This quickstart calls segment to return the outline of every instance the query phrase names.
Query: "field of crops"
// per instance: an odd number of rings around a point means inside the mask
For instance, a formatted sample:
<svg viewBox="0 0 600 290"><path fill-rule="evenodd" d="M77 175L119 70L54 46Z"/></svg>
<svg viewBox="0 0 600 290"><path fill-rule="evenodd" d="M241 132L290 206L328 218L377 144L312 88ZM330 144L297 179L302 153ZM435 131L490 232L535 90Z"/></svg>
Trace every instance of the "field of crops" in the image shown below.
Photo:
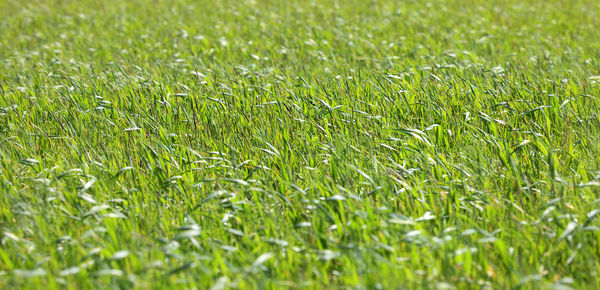
<svg viewBox="0 0 600 290"><path fill-rule="evenodd" d="M467 0L397 1L375 0L253 1L46 0L36 1L0 0L0 289L161 288L176 289L283 288L478 288L600 288L600 1L590 0Z"/></svg>

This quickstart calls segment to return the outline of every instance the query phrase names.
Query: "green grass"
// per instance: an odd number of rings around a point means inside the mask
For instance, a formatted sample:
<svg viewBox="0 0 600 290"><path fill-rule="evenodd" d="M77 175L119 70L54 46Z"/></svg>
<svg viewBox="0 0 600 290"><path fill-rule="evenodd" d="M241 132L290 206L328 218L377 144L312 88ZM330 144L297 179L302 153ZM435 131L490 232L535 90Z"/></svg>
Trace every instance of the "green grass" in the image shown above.
<svg viewBox="0 0 600 290"><path fill-rule="evenodd" d="M114 1L29 1L3 0L0 9L0 289L159 288L443 288L600 288L600 120L600 2L592 0L535 1L531 0L339 1Z"/></svg>

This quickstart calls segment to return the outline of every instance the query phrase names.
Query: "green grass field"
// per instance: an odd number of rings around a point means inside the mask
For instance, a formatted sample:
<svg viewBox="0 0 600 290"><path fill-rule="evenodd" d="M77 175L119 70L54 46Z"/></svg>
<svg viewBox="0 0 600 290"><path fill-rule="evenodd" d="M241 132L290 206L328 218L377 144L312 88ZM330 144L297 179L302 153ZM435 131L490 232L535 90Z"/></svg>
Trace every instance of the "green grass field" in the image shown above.
<svg viewBox="0 0 600 290"><path fill-rule="evenodd" d="M600 2L593 0L535 1L531 0L333 1L206 1L131 1L0 0L0 288L57 289L104 288L140 289L319 288L456 288L579 289L600 287Z"/></svg>

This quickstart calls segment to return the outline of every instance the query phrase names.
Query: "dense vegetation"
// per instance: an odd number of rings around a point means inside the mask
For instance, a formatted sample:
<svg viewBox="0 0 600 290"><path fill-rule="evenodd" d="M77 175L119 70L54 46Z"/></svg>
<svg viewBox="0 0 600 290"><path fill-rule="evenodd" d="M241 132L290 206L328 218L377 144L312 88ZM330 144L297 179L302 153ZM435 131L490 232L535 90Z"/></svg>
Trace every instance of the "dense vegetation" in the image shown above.
<svg viewBox="0 0 600 290"><path fill-rule="evenodd" d="M600 287L600 210L600 2L591 0L535 1L531 0L337 1L141 1L32 1L2 0L0 12L0 288L227 288L231 287L470 288L591 288Z"/></svg>

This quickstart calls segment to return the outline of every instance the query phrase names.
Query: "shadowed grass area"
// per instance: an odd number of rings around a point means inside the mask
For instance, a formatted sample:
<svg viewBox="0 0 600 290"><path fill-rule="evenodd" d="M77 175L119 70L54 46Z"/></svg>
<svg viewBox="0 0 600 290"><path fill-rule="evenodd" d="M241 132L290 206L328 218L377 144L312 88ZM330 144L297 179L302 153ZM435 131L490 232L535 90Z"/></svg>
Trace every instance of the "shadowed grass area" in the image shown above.
<svg viewBox="0 0 600 290"><path fill-rule="evenodd" d="M600 119L600 4L595 1L469 1L465 0L405 1L139 1L42 1L35 3L0 1L0 249L0 288L318 288L597 288L600 265Z"/></svg>

